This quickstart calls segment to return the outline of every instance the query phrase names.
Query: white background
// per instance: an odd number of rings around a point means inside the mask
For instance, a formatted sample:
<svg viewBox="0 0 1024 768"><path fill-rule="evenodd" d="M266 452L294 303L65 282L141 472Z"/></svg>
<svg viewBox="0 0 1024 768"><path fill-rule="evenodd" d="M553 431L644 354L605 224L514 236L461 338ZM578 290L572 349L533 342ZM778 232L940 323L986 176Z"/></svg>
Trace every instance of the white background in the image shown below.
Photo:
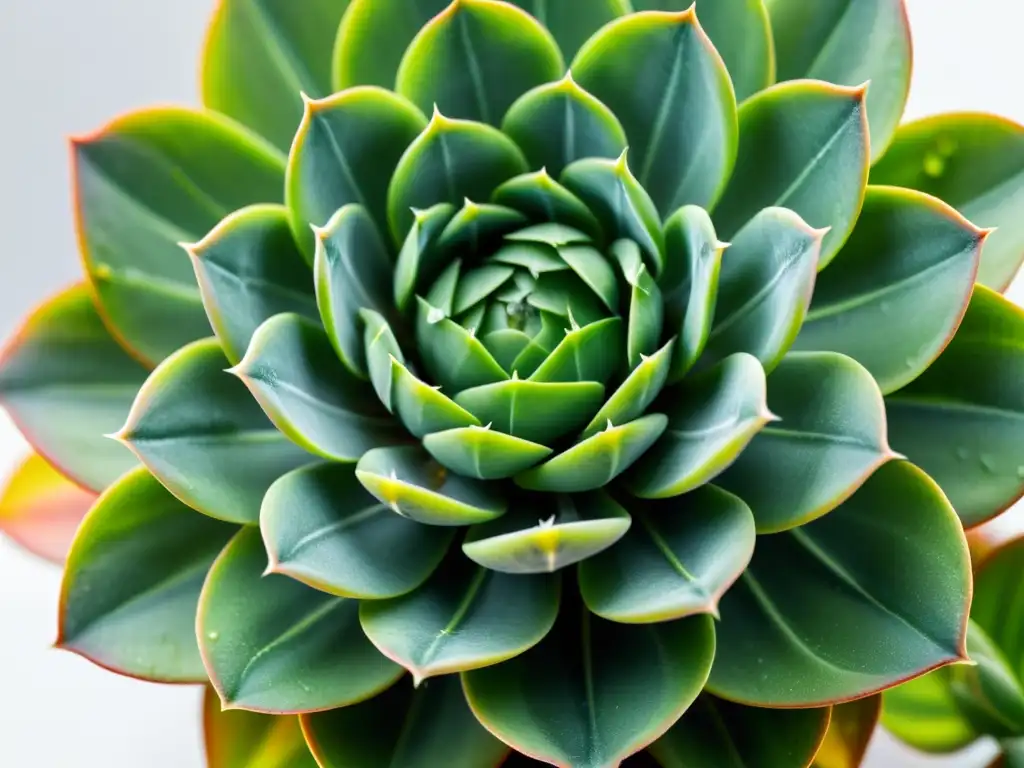
<svg viewBox="0 0 1024 768"><path fill-rule="evenodd" d="M78 267L69 206L66 136L91 130L119 112L156 102L196 102L196 64L211 0L0 0L0 289L0 337L10 334L18 317L44 296L76 279ZM197 768L202 765L197 693L194 689L161 687L118 678L68 654L52 650L59 574L0 540L0 766L7 768ZM1018 0L907 0L916 41L916 65L908 117L916 117L941 111L971 109L995 111L1024 123L1023 54L1020 31L1024 15ZM981 767L986 762L982 754L935 762L896 752L886 738L877 738L868 764L874 768ZM0 475L6 473L25 448L8 423L0 416ZM1018 302L1023 294L1019 284L1013 293Z"/></svg>

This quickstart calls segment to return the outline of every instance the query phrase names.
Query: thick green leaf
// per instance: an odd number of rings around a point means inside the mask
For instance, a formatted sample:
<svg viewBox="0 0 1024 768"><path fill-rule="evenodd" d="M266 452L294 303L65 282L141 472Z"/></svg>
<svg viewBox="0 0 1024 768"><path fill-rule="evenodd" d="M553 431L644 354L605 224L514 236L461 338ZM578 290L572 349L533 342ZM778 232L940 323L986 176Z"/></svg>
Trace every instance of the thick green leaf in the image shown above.
<svg viewBox="0 0 1024 768"><path fill-rule="evenodd" d="M878 159L885 153L901 119L910 89L912 44L906 9L903 0L826 0L810 5L802 0L770 0L766 4L769 9L777 59L777 75L780 80L816 79L847 86L855 86L870 81L870 97L867 103L867 113L870 124L872 159Z"/></svg>
<svg viewBox="0 0 1024 768"><path fill-rule="evenodd" d="M428 434L456 428L481 425L478 419L438 390L426 384L417 378L402 364L392 361L392 388L394 404L394 410L406 428L417 438L423 438Z"/></svg>
<svg viewBox="0 0 1024 768"><path fill-rule="evenodd" d="M222 710L222 704L213 688L207 687L204 692L203 709L204 743L208 768L319 768L306 743L298 718L294 716L276 716L238 710Z"/></svg>
<svg viewBox="0 0 1024 768"><path fill-rule="evenodd" d="M754 355L769 373L776 367L796 339L810 305L825 231L811 229L796 213L784 208L768 208L758 214L738 233L721 266L714 320L700 364L716 361L738 352Z"/></svg>
<svg viewBox="0 0 1024 768"><path fill-rule="evenodd" d="M337 29L350 0L314 0L301 3L283 3L264 0L224 0L218 6L207 33L202 61L202 91L204 104L241 122L267 138L286 153L290 147L302 114L302 93L317 98L331 94L331 60Z"/></svg>
<svg viewBox="0 0 1024 768"><path fill-rule="evenodd" d="M886 399L891 445L931 475L943 489L966 526L973 527L1001 513L1024 495L1024 397L1019 383L1024 375L1024 311L990 290L977 285L960 329L944 352L922 376Z"/></svg>
<svg viewBox="0 0 1024 768"><path fill-rule="evenodd" d="M356 477L371 494L398 514L420 523L439 526L461 526L490 521L506 512L508 501L492 486L448 472L417 446L402 447L374 449L365 454L356 467Z"/></svg>
<svg viewBox="0 0 1024 768"><path fill-rule="evenodd" d="M195 638L195 613L203 580L215 558L235 532L235 527L195 513L168 493L144 468L137 468L124 476L104 493L82 523L68 558L61 591L58 647L75 652L101 666L132 677L163 682L203 682L207 678Z"/></svg>
<svg viewBox="0 0 1024 768"><path fill-rule="evenodd" d="M260 526L270 562L269 572L284 574L318 589L344 597L375 600L402 595L420 586L440 563L454 536L454 531L443 527L421 525L398 515L365 491L351 465L330 463L299 469L281 478L272 485L264 500L260 517Z"/></svg>
<svg viewBox="0 0 1024 768"><path fill-rule="evenodd" d="M595 215L581 200L549 175L547 168L533 173L522 174L500 185L493 194L494 202L519 210L535 221L564 223L582 231L600 241L602 231Z"/></svg>
<svg viewBox="0 0 1024 768"><path fill-rule="evenodd" d="M400 311L405 312L414 294L425 287L438 276L447 264L446 255L437 246L438 239L456 213L455 207L447 203L439 203L425 210L415 210L411 227L399 253L394 276L394 294L395 304Z"/></svg>
<svg viewBox="0 0 1024 768"><path fill-rule="evenodd" d="M872 170L871 181L876 184L888 184L920 190L933 195L953 206L977 226L998 228L987 241L977 281L1002 293L1009 286L1024 259L1024 222L1019 215L1019 202L1024 196L1024 127L1012 121L987 114L961 113L931 117L901 126L891 148Z"/></svg>
<svg viewBox="0 0 1024 768"><path fill-rule="evenodd" d="M649 749L663 768L695 768L704 766L718 768L805 768L813 760L829 726L830 708L791 710L757 708L732 703L704 693L673 727Z"/></svg>
<svg viewBox="0 0 1024 768"><path fill-rule="evenodd" d="M883 692L882 726L895 737L916 749L925 753L946 754L957 751L971 744L980 736L961 710L952 693L951 685L954 669L947 666Z"/></svg>
<svg viewBox="0 0 1024 768"><path fill-rule="evenodd" d="M392 394L394 386L392 369L395 364L401 366L404 362L404 357L389 323L382 315L372 310L362 309L357 315L364 326L363 343L366 356L369 378L381 402L389 411L393 412Z"/></svg>
<svg viewBox="0 0 1024 768"><path fill-rule="evenodd" d="M616 275L606 255L590 245L569 244L558 247L558 255L600 298L610 311L615 312L619 309L619 287Z"/></svg>
<svg viewBox="0 0 1024 768"><path fill-rule="evenodd" d="M907 462L890 462L879 469L847 502L814 523L777 535L760 537L752 563L722 601L715 666L707 688L718 696L753 705L806 707L845 702L871 694L938 667L966 659L965 636L971 592L970 565L964 535L955 514L939 487L917 468Z"/></svg>
<svg viewBox="0 0 1024 768"><path fill-rule="evenodd" d="M368 637L383 654L408 670L417 686L426 678L490 666L518 655L541 641L554 624L558 614L560 582L554 575L523 576L500 573L475 564L459 553L455 554L420 588L410 594L390 600L363 602L360 611L361 624Z"/></svg>
<svg viewBox="0 0 1024 768"><path fill-rule="evenodd" d="M446 317L443 309L439 309L418 298L416 329L417 343L425 368L433 380L452 393L457 393L465 389L507 380L509 376L491 355L476 336Z"/></svg>
<svg viewBox="0 0 1024 768"><path fill-rule="evenodd" d="M466 703L458 677L452 675L433 680L416 688L401 681L378 696L358 705L302 716L302 726L308 743L322 768L436 768L441 765L451 768L497 768L508 752L508 747L489 734L476 720Z"/></svg>
<svg viewBox="0 0 1024 768"><path fill-rule="evenodd" d="M590 37L607 23L632 11L630 0L589 0L581 5L577 0L514 0L515 4L525 9L549 29L567 59L571 58Z"/></svg>
<svg viewBox="0 0 1024 768"><path fill-rule="evenodd" d="M230 213L251 204L282 200L284 158L277 151L223 116L177 108L163 108L132 113L119 118L92 135L72 141L77 229L85 266L105 321L123 343L142 358L156 363L186 343L209 335L210 329L189 259L177 243L195 243Z"/></svg>
<svg viewBox="0 0 1024 768"><path fill-rule="evenodd" d="M426 126L426 118L417 108L401 96L378 87L357 87L317 101L306 100L304 114L289 155L285 193L293 230L307 257L312 260L315 246L309 225L324 226L340 207L358 203L367 210L383 236L388 231L387 198L389 181L405 151Z"/></svg>
<svg viewBox="0 0 1024 768"><path fill-rule="evenodd" d="M606 428L608 422L622 424L637 419L645 413L648 407L660 393L666 382L672 357L672 343L671 341L653 355L645 358L633 370L627 378L605 403L584 431L580 439L589 438Z"/></svg>
<svg viewBox="0 0 1024 768"><path fill-rule="evenodd" d="M824 238L819 268L824 268L842 247L852 231L863 202L868 177L869 143L865 103L868 94L864 87L850 88L819 82L805 81L779 84L752 97L739 110L740 137L738 155L731 182L713 214L719 237L731 239L765 207L783 207L793 210L814 228L832 228Z"/></svg>
<svg viewBox="0 0 1024 768"><path fill-rule="evenodd" d="M563 318L563 324L573 328L578 325L587 326L607 318L608 310L604 303L585 281L578 276L574 270L546 272L539 275L535 280L530 276L533 283L525 297L526 302L534 308Z"/></svg>
<svg viewBox="0 0 1024 768"><path fill-rule="evenodd" d="M397 242L404 240L415 219L412 209L426 209L438 203L461 204L464 199L487 200L502 183L529 170L521 151L509 138L491 126L477 122L446 118L436 108L429 124L404 153L390 182L388 193L388 214L391 231Z"/></svg>
<svg viewBox="0 0 1024 768"><path fill-rule="evenodd" d="M876 695L832 707L828 730L812 764L812 768L860 768L863 762L871 740L876 731L881 713L882 699L881 695Z"/></svg>
<svg viewBox="0 0 1024 768"><path fill-rule="evenodd" d="M885 404L877 385L867 370L852 359L835 353L794 353L787 356L767 380L769 409L781 420L764 426L731 466L716 480L722 487L742 497L752 508L759 533L775 533L807 524L833 510L857 490L879 466L896 456L887 445Z"/></svg>
<svg viewBox="0 0 1024 768"><path fill-rule="evenodd" d="M975 621L969 625L967 647L973 664L956 666L951 673L951 689L955 700L960 709L979 732L999 738L1011 738L1019 736L1024 729L1024 688L1017 676L1018 664L1011 664L1007 657ZM1006 616L1006 602L1002 607L1002 617ZM1001 621L997 626L1002 629Z"/></svg>
<svg viewBox="0 0 1024 768"><path fill-rule="evenodd" d="M231 364L237 364L244 355L254 332L265 321L278 313L293 312L318 320L312 276L297 248L290 229L287 209L278 205L254 205L231 214L198 243L187 248L193 262L203 303L211 325Z"/></svg>
<svg viewBox="0 0 1024 768"><path fill-rule="evenodd" d="M564 72L564 61L556 43L548 30L534 18L512 4L490 0L458 0L431 20L416 36L404 54L397 73L396 90L426 111L435 108L456 117L499 126L508 107L522 94L535 87L558 78Z"/></svg>
<svg viewBox="0 0 1024 768"><path fill-rule="evenodd" d="M698 22L692 9L678 14L630 14L602 28L583 46L572 63L572 71L579 83L609 107L622 123L631 148L640 184L646 189L663 217L685 204L712 205L723 191L737 155L737 115L735 95L723 62Z"/></svg>
<svg viewBox="0 0 1024 768"><path fill-rule="evenodd" d="M540 444L493 430L489 424L483 427L473 426L448 430L427 435L423 440L423 445L438 462L459 475L485 480L506 479L533 466L551 454L552 449Z"/></svg>
<svg viewBox="0 0 1024 768"><path fill-rule="evenodd" d="M402 441L407 438L380 403L369 386L358 380L340 363L322 327L294 314L283 314L270 319L258 329L242 362L230 371L244 382L278 429L306 450L330 460L355 462L369 449Z"/></svg>
<svg viewBox="0 0 1024 768"><path fill-rule="evenodd" d="M667 429L662 437L627 476L627 484L633 494L642 498L653 499L677 496L708 483L729 466L763 427L775 418L767 407L765 374L759 362L750 355L739 353L726 359L710 370L690 378L664 394L665 404L670 407Z"/></svg>
<svg viewBox="0 0 1024 768"><path fill-rule="evenodd" d="M1024 638L1019 631L1020 627L1019 617L1024 609L1024 601L1021 597L1021 574L1024 561L1024 539L1016 539L997 550L982 562L976 573L974 599L971 611L973 622L988 635L1002 653L1018 680L1024 679Z"/></svg>
<svg viewBox="0 0 1024 768"><path fill-rule="evenodd" d="M627 343L627 359L630 369L636 368L645 358L656 351L661 341L664 322L664 304L661 290L643 262L638 245L631 240L619 240L612 245L611 252L618 261L624 278L630 289L630 298L626 337Z"/></svg>
<svg viewBox="0 0 1024 768"><path fill-rule="evenodd" d="M519 751L546 763L577 768L598 768L615 765L663 735L689 707L706 681L714 654L714 628L709 616L656 625L626 626L605 621L576 606L562 612L554 630L537 647L508 662L463 674L463 686L470 706L484 727Z"/></svg>
<svg viewBox="0 0 1024 768"><path fill-rule="evenodd" d="M607 318L582 327L566 329L564 337L529 378L533 382L571 382L586 381L607 382L623 364L625 360L622 322L617 318Z"/></svg>
<svg viewBox="0 0 1024 768"><path fill-rule="evenodd" d="M579 582L582 596L591 611L609 620L626 623L653 623L677 619L700 613L717 614L718 601L749 563L754 550L755 528L750 508L739 498L712 486L705 486L688 495L658 502L632 503L630 512L635 524L616 546L582 562L579 568Z"/></svg>
<svg viewBox="0 0 1024 768"><path fill-rule="evenodd" d="M315 459L278 432L240 382L225 372L229 364L219 344L213 338L189 344L164 361L141 388L124 426L115 437L128 446L169 491L189 506L215 518L244 524L257 522L264 493L277 478Z"/></svg>
<svg viewBox="0 0 1024 768"><path fill-rule="evenodd" d="M829 268L823 271L817 280L809 313L793 348L804 350L827 350L844 353L864 364L886 393L893 392L916 378L931 364L953 336L969 301L987 232L979 230L943 202L920 193L897 188L869 187L863 210L849 241Z"/></svg>
<svg viewBox="0 0 1024 768"><path fill-rule="evenodd" d="M148 371L114 342L97 313L88 287L78 284L49 299L32 312L0 354L0 404L39 454L74 482L99 492L136 464L133 456L126 449L102 436L120 428Z"/></svg>
<svg viewBox="0 0 1024 768"><path fill-rule="evenodd" d="M268 562L258 529L246 528L240 531L217 559L207 577L200 598L196 626L203 658L212 683L226 707L281 714L317 711L357 703L381 692L401 677L402 669L378 653L358 626L358 601L325 594L282 575L263 575Z"/></svg>
<svg viewBox="0 0 1024 768"><path fill-rule="evenodd" d="M478 255L498 246L502 237L508 235L529 222L528 217L512 208L491 203L478 203L466 197L461 207L442 232L438 240L438 247L450 257L461 252L471 255Z"/></svg>

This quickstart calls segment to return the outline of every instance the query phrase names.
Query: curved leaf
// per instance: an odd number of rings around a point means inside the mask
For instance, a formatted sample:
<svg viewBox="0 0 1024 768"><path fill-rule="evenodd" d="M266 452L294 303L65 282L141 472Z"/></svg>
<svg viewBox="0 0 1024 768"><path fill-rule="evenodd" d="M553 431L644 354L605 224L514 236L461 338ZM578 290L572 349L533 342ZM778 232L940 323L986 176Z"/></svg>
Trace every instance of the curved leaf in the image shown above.
<svg viewBox="0 0 1024 768"><path fill-rule="evenodd" d="M630 0L590 0L582 5L575 0L514 0L515 4L523 8L535 17L551 32L567 59L571 58L588 39L607 23L632 11Z"/></svg>
<svg viewBox="0 0 1024 768"><path fill-rule="evenodd" d="M1019 215L1019 201L1024 198L1024 127L1012 121L987 114L959 113L932 117L906 124L898 129L893 145L872 171L870 180L875 184L887 184L916 189L935 196L953 206L977 226L999 228L987 238L977 281L1002 293L1009 286L1024 260L1024 222Z"/></svg>
<svg viewBox="0 0 1024 768"><path fill-rule="evenodd" d="M893 392L916 378L931 364L955 333L971 296L982 247L990 234L973 226L955 210L927 195L897 188L869 187L863 210L849 241L827 270L817 278L811 308L793 348L803 350L829 350L849 355L868 368L885 393Z"/></svg>
<svg viewBox="0 0 1024 768"><path fill-rule="evenodd" d="M393 513L391 509L367 493L357 478L351 465L321 464L294 471L276 481L269 489L261 508L260 525L270 564L268 571L289 576L317 589L344 597L374 600L402 595L420 586L441 562L454 536L454 531L441 527L421 525Z"/></svg>
<svg viewBox="0 0 1024 768"><path fill-rule="evenodd" d="M426 384L409 372L407 368L396 361L392 361L392 386L394 409L404 425L414 437L421 439L431 433L472 426L480 426L479 420L437 389Z"/></svg>
<svg viewBox="0 0 1024 768"><path fill-rule="evenodd" d="M807 707L846 702L871 694L938 667L966 660L965 635L971 588L970 566L964 535L953 510L938 487L923 472L906 462L890 462L879 469L848 501L820 520L785 533L760 538L752 563L722 601L717 654L708 689L715 694L739 702L765 706ZM762 675L764 668L774 669L775 675Z"/></svg>
<svg viewBox="0 0 1024 768"><path fill-rule="evenodd" d="M423 440L423 446L440 463L457 474L482 480L494 480L508 478L531 467L551 454L552 449L540 444L492 430L489 425L482 427L474 426L448 430L427 435Z"/></svg>
<svg viewBox="0 0 1024 768"><path fill-rule="evenodd" d="M777 59L777 75L780 80L815 79L852 87L870 81L870 98L867 103L867 113L870 124L872 159L880 159L889 145L903 114L910 88L912 57L912 44L908 18L903 0L828 0L809 6L801 0L771 0L767 5L770 15Z"/></svg>
<svg viewBox="0 0 1024 768"><path fill-rule="evenodd" d="M277 151L223 116L177 108L161 108L123 115L89 137L72 140L76 224L84 263L104 320L125 346L154 364L188 342L210 335L208 324L190 262L177 243L195 243L230 213L253 203L280 202L285 161Z"/></svg>
<svg viewBox="0 0 1024 768"><path fill-rule="evenodd" d="M673 620L700 613L717 614L719 600L748 564L754 551L755 527L750 509L741 499L712 486L705 486L685 496L658 502L633 503L630 514L635 522L618 545L582 562L579 567L580 591L589 609L604 618L623 623L652 623Z"/></svg>
<svg viewBox="0 0 1024 768"><path fill-rule="evenodd" d="M847 88L812 80L776 85L747 100L739 110L740 139L738 155L731 182L713 214L719 236L730 240L765 207L790 208L813 227L830 229L823 242L819 270L825 267L838 252L851 233L862 206L868 177L869 143L865 103L868 94L865 87Z"/></svg>
<svg viewBox="0 0 1024 768"><path fill-rule="evenodd" d="M951 686L953 668L946 667L917 678L884 692L881 725L893 736L916 749L926 753L945 754L957 751L976 741L980 736L961 710L952 693Z"/></svg>
<svg viewBox="0 0 1024 768"><path fill-rule="evenodd" d="M493 192L493 202L521 211L533 220L541 222L557 222L579 229L597 240L601 239L601 227L593 212L576 196L549 175L547 169L543 168L539 171L517 176L502 184Z"/></svg>
<svg viewBox="0 0 1024 768"><path fill-rule="evenodd" d="M475 715L487 729L525 755L559 766L613 766L661 736L673 725L698 695L709 673L715 645L713 624L708 616L655 625L625 626L594 617L585 610L563 610L554 630L538 646L509 662L462 674L466 697Z"/></svg>
<svg viewBox="0 0 1024 768"><path fill-rule="evenodd" d="M896 457L887 444L885 407L880 390L867 370L850 358L834 353L795 353L787 356L767 380L769 409L781 419L762 428L734 462L715 482L747 501L753 511L759 534L775 533L807 524L831 511L855 492L880 465Z"/></svg>
<svg viewBox="0 0 1024 768"><path fill-rule="evenodd" d="M711 205L721 196L737 154L737 119L735 95L723 62L691 10L673 14L660 13L630 14L601 28L581 49L570 67L577 81L610 108L621 120L634 157L639 183L647 190L662 217L685 204Z"/></svg>
<svg viewBox="0 0 1024 768"><path fill-rule="evenodd" d="M649 406L661 392L667 379L670 362L672 358L672 343L671 341L650 357L644 357L620 386L605 403L581 435L581 439L589 438L606 428L609 422L621 424L635 420L644 414Z"/></svg>
<svg viewBox="0 0 1024 768"><path fill-rule="evenodd" d="M208 768L319 768L305 742L298 718L293 716L274 716L238 710L223 710L221 701L211 686L204 690L203 711L204 743Z"/></svg>
<svg viewBox="0 0 1024 768"><path fill-rule="evenodd" d="M366 356L369 378L381 402L390 412L394 412L392 398L394 386L392 369L394 365L403 365L404 357L389 323L383 316L373 310L363 309L358 312L359 320L364 324L363 345Z"/></svg>
<svg viewBox="0 0 1024 768"><path fill-rule="evenodd" d="M277 205L256 205L237 211L226 218L199 242L187 248L195 270L203 303L211 325L230 362L236 365L244 355L254 332L265 321L278 313L293 312L318 320L312 277L295 244L289 224L287 209Z"/></svg>
<svg viewBox="0 0 1024 768"><path fill-rule="evenodd" d="M622 323L619 318L607 318L585 326L567 329L558 344L531 375L530 380L536 382L573 382L586 381L607 382L622 365L625 359Z"/></svg>
<svg viewBox="0 0 1024 768"><path fill-rule="evenodd" d="M554 624L558 614L560 581L553 575L522 576L500 573L474 564L458 552L421 587L408 595L393 599L362 603L360 619L364 631L381 653L407 669L417 686L427 678L493 665L518 655L541 641Z"/></svg>
<svg viewBox="0 0 1024 768"><path fill-rule="evenodd" d="M59 628L57 646L76 653L105 668L136 678L162 682L205 682L206 676L195 637L195 614L203 580L215 558L236 531L235 527L198 514L175 499L142 467L123 476L102 495L83 522L69 553L61 590Z"/></svg>
<svg viewBox="0 0 1024 768"><path fill-rule="evenodd" d="M671 408L664 435L626 477L626 484L634 495L649 499L666 498L680 495L708 483L729 466L763 427L775 418L767 408L764 370L756 359L744 353L739 353L724 360L709 371L687 379L680 386L665 393L664 399Z"/></svg>
<svg viewBox="0 0 1024 768"><path fill-rule="evenodd" d="M22 434L45 460L73 481L98 493L137 463L129 451L102 436L120 428L139 389L148 375L147 369L130 357L111 337L97 313L87 286L77 285L53 297L34 310L0 354L0 403Z"/></svg>
<svg viewBox="0 0 1024 768"><path fill-rule="evenodd" d="M242 362L229 371L244 382L278 429L308 451L331 460L353 462L370 449L399 442L405 439L399 426L392 420L368 386L354 378L338 360L324 330L318 325L294 314L283 314L270 319L258 329Z"/></svg>
<svg viewBox="0 0 1024 768"><path fill-rule="evenodd" d="M611 253L617 260L626 283L630 289L629 309L626 335L627 343L627 360L631 370L656 351L662 336L664 317L664 306L661 291L642 260L639 247L634 241L620 240L612 244Z"/></svg>
<svg viewBox="0 0 1024 768"><path fill-rule="evenodd" d="M264 573L267 561L258 529L243 528L215 561L203 587L195 626L204 662L212 684L226 707L278 714L317 711L357 703L381 692L401 677L402 669L379 654L362 633L358 621L358 602L316 591L288 577Z"/></svg>
<svg viewBox="0 0 1024 768"><path fill-rule="evenodd" d="M115 438L127 445L171 493L194 509L216 518L243 524L257 522L264 494L272 482L289 471L312 461L313 457L290 442L272 424L239 382L225 372L228 362L216 340L210 339L192 343L165 360L142 387L125 424Z"/></svg>
<svg viewBox="0 0 1024 768"><path fill-rule="evenodd" d="M991 554L979 568L975 576L974 599L971 610L972 620L996 645L1018 680L1024 678L1024 639L1019 632L1020 624L1018 619L1024 607L1024 602L1021 598L1020 583L1021 566L1024 561L1024 540L1016 539Z"/></svg>
<svg viewBox="0 0 1024 768"><path fill-rule="evenodd" d="M437 241L456 213L454 206L447 203L438 203L425 210L415 210L411 227L399 253L394 276L394 300L399 311L405 312L415 292L423 289L438 276L447 264L445 255L437 246Z"/></svg>
<svg viewBox="0 0 1024 768"><path fill-rule="evenodd" d="M833 706L827 733L813 762L813 768L860 768L863 762L870 742L876 731L882 708L882 697L878 695Z"/></svg>
<svg viewBox="0 0 1024 768"><path fill-rule="evenodd" d="M528 217L514 209L491 203L477 203L467 197L459 210L447 225L438 240L438 248L443 251L451 258L451 254L465 251L471 255L484 253L490 248L498 245L503 237L508 235L528 223Z"/></svg>
<svg viewBox="0 0 1024 768"><path fill-rule="evenodd" d="M1024 311L990 290L977 285L958 332L943 353L920 378L886 398L890 440L894 448L929 473L943 489L966 526L971 528L1001 513L1024 495L1024 400L1018 383L1024 375Z"/></svg>
<svg viewBox="0 0 1024 768"><path fill-rule="evenodd" d="M337 30L344 12L349 4L348 0L315 0L301 4L272 2L265 0L226 0L219 4L209 27L203 52L202 87L204 104L241 122L267 138L286 153L289 149L302 113L301 93L323 98L332 92L330 65Z"/></svg>
<svg viewBox="0 0 1024 768"><path fill-rule="evenodd" d="M481 341L464 328L446 317L444 311L433 306L419 298L416 328L417 344L426 369L433 379L449 390L457 393L463 390L507 380L509 376L485 348Z"/></svg>

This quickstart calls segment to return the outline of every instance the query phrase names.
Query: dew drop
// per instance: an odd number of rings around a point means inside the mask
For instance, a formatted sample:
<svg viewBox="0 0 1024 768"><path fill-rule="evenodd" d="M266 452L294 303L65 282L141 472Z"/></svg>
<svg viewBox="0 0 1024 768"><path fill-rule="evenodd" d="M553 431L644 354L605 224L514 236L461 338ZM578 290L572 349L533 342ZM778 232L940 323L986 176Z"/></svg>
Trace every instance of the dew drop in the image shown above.
<svg viewBox="0 0 1024 768"><path fill-rule="evenodd" d="M939 178L944 174L946 167L946 160L942 155L934 153L928 153L924 160L924 170L927 175L933 178Z"/></svg>
<svg viewBox="0 0 1024 768"><path fill-rule="evenodd" d="M215 631L211 631L207 633L207 638L212 642L216 642L219 638L219 633Z"/></svg>

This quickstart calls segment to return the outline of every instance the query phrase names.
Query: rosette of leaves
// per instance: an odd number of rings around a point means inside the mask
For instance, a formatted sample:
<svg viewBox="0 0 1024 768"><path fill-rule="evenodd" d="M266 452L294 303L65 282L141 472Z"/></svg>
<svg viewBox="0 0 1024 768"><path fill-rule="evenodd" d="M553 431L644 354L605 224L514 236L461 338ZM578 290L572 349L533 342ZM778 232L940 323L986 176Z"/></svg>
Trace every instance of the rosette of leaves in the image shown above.
<svg viewBox="0 0 1024 768"><path fill-rule="evenodd" d="M1024 177L1021 129L970 115L896 129L906 98L911 47L901 2L684 2L435 0L224 0L212 22L202 71L206 109L164 108L129 114L73 145L77 220L87 279L41 307L7 348L0 369L0 397L55 475L102 493L78 531L65 568L59 644L107 668L152 681L211 684L206 717L211 765L487 766L524 761L588 768L636 760L665 765L856 766L884 689L963 659L972 580L963 530L996 515L1024 493L1024 409L1016 385L1024 321L1002 291L1024 256L1020 219L1011 208Z"/></svg>

